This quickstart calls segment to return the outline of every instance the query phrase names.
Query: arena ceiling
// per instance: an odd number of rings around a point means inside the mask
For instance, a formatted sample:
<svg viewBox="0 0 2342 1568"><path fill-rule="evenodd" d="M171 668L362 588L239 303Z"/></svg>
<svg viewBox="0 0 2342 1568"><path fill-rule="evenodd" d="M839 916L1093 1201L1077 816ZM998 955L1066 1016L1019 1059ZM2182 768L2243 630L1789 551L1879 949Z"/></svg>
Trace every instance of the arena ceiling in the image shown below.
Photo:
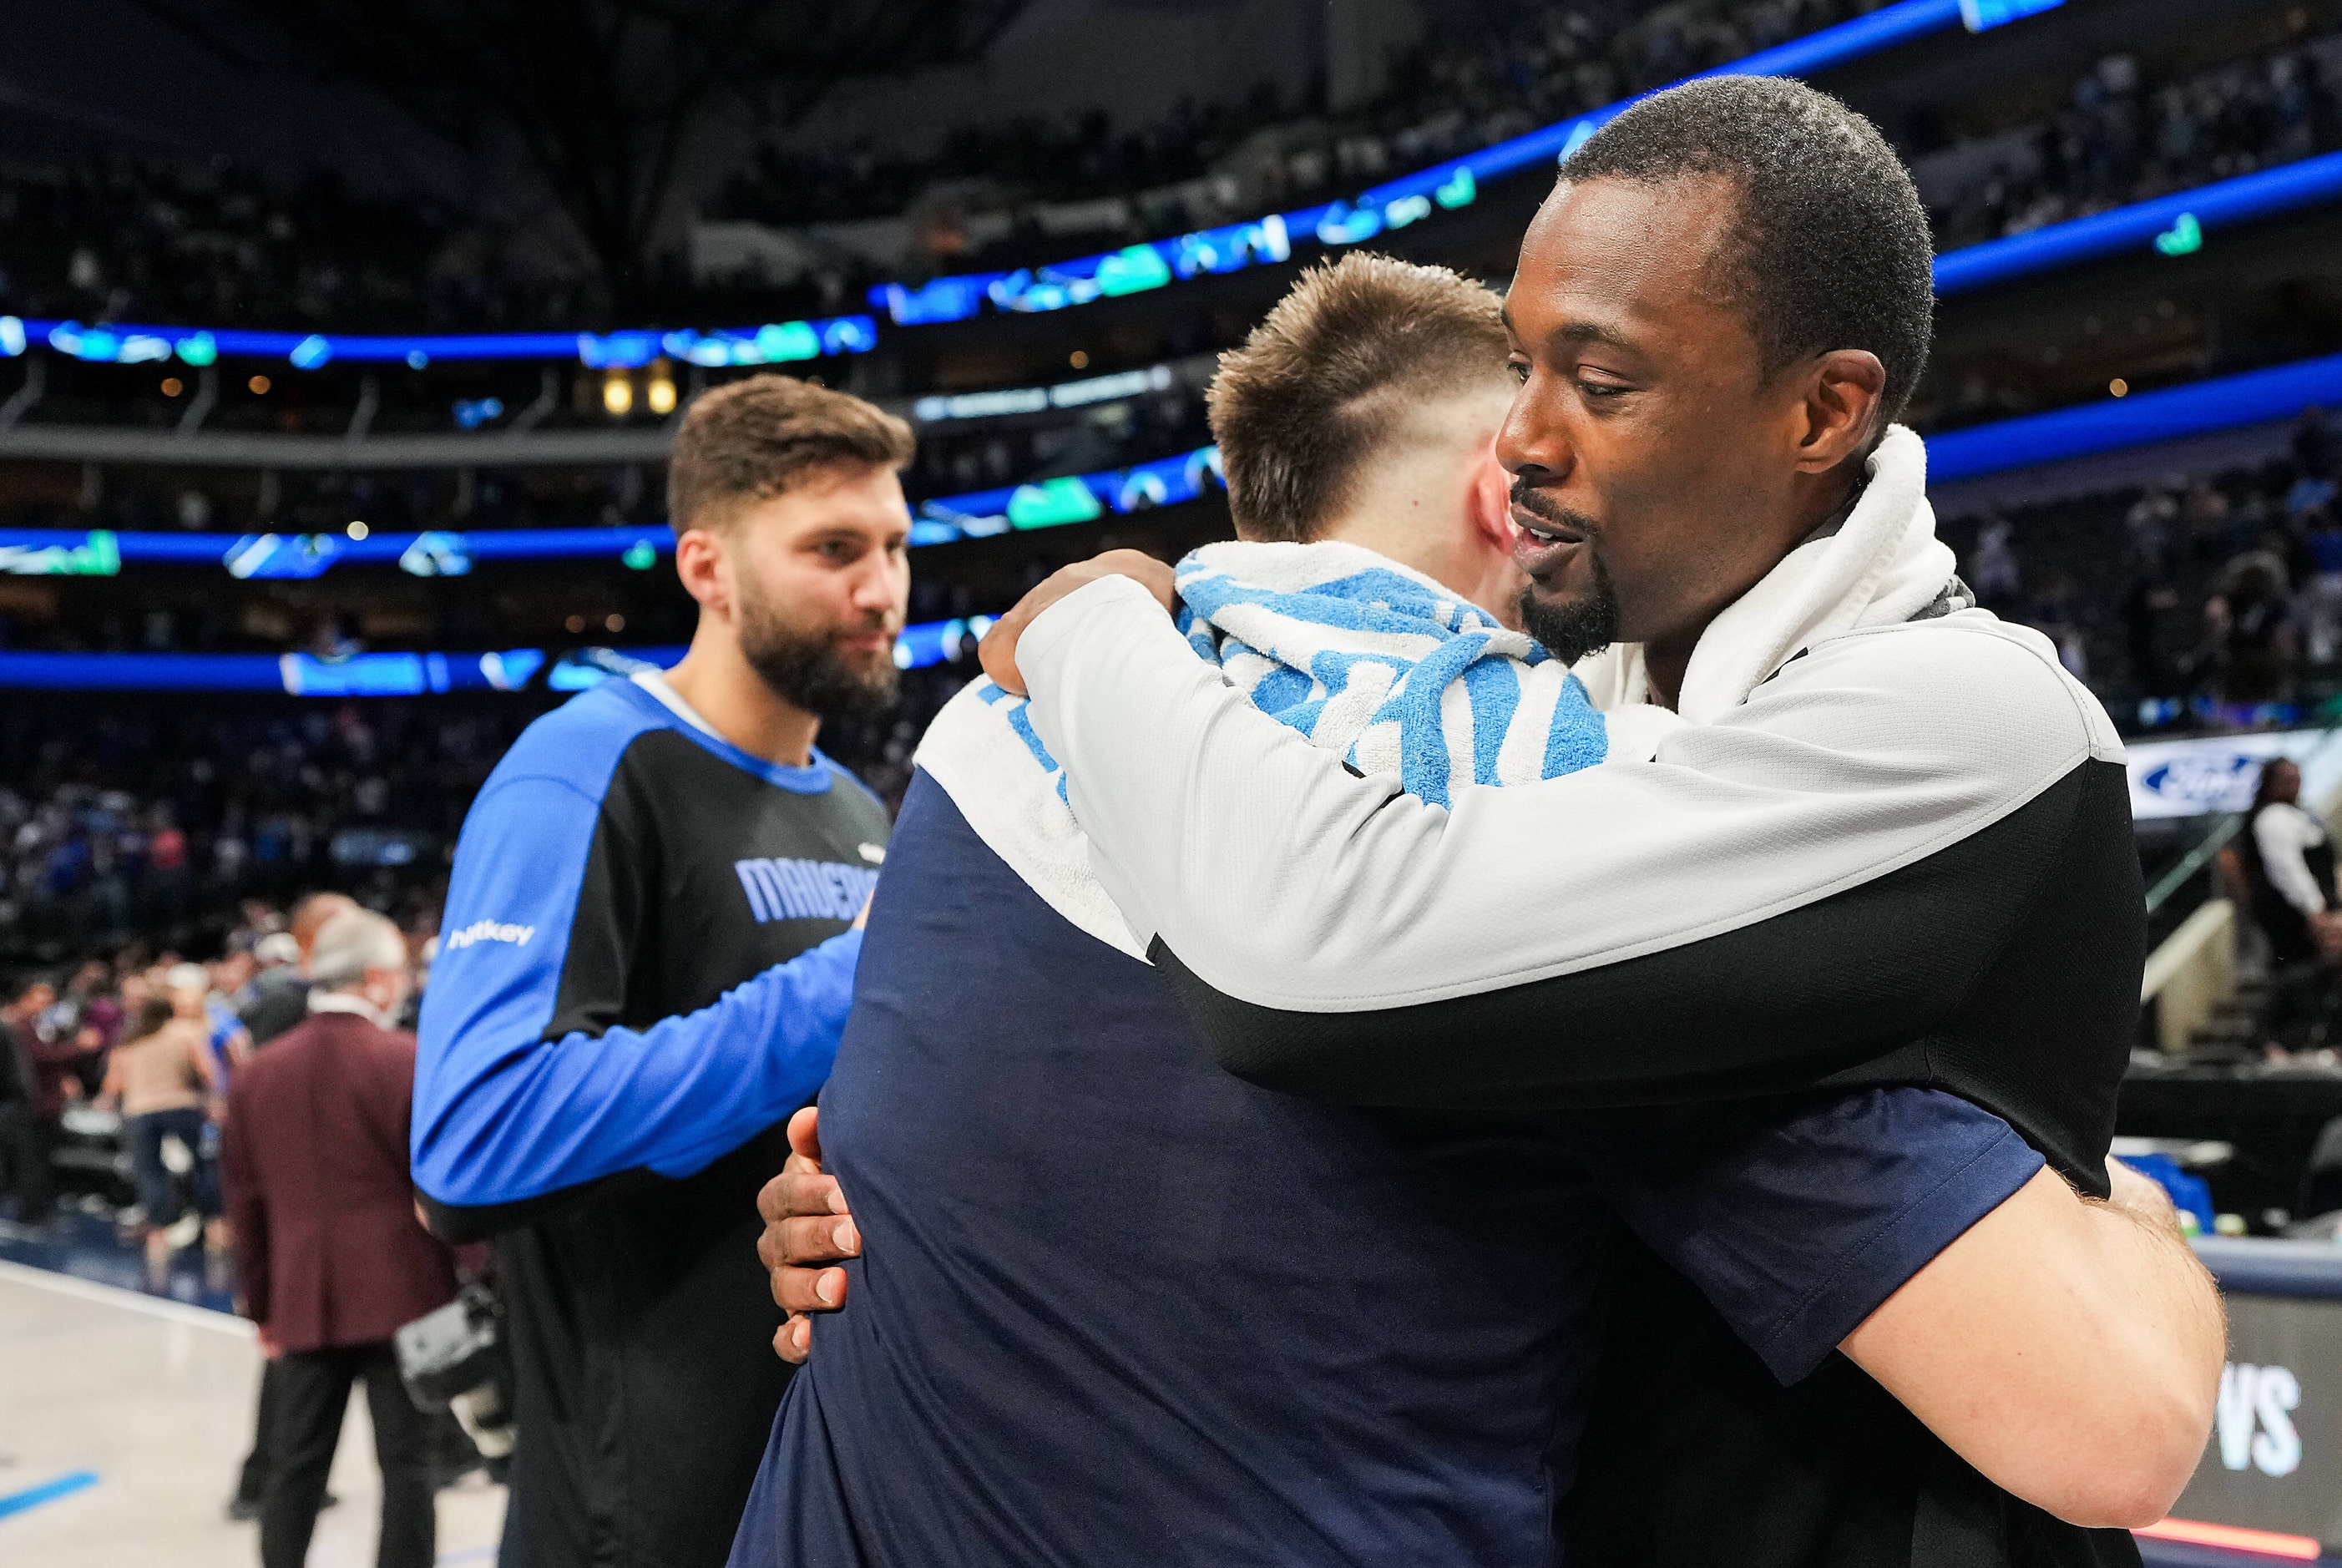
<svg viewBox="0 0 2342 1568"><path fill-rule="evenodd" d="M135 0L205 48L258 75L290 68L368 86L430 131L470 150L506 135L576 225L620 300L640 276L682 157L710 117L744 105L761 118L791 124L836 85L851 77L954 63L982 53L1026 0Z"/></svg>

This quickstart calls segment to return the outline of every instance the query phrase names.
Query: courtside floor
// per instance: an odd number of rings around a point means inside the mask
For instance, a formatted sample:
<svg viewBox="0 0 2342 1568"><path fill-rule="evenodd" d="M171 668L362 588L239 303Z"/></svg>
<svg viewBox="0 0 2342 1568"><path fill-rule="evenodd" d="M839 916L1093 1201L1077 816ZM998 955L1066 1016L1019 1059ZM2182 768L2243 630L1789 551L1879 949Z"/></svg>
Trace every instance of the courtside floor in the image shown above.
<svg viewBox="0 0 2342 1568"><path fill-rule="evenodd" d="M0 1563L36 1568L255 1568L258 1526L228 1522L223 1512L249 1443L261 1357L248 1323L212 1307L0 1259ZM363 1394L352 1400L330 1484L342 1503L322 1513L308 1560L310 1568L368 1568L374 1563L379 1491ZM438 1495L440 1563L492 1565L504 1508L504 1490L477 1476Z"/></svg>

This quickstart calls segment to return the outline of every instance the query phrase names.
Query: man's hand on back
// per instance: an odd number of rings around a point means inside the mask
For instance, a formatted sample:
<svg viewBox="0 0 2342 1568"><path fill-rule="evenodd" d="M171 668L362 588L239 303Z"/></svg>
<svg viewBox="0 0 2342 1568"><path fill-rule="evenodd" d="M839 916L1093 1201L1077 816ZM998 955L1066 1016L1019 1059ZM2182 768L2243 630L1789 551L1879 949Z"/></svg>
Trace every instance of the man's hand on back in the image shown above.
<svg viewBox="0 0 2342 1568"><path fill-rule="evenodd" d="M1175 576L1172 567L1136 549L1116 549L1058 570L1030 591L990 629L979 646L980 660L985 673L1004 688L1021 696L1028 690L1016 664L1016 646L1024 632L1039 614L1059 600L1101 577L1118 574L1131 577L1148 589L1168 614L1176 604Z"/></svg>
<svg viewBox="0 0 2342 1568"><path fill-rule="evenodd" d="M781 1174L769 1181L758 1195L758 1210L766 1223L757 1246L760 1259L769 1272L774 1300L790 1314L773 1340L775 1351L786 1361L801 1363L810 1355L810 1313L837 1310L845 1302L847 1280L844 1270L831 1265L860 1253L859 1236L837 1182L821 1169L817 1107L807 1106L793 1114L787 1128L792 1152Z"/></svg>

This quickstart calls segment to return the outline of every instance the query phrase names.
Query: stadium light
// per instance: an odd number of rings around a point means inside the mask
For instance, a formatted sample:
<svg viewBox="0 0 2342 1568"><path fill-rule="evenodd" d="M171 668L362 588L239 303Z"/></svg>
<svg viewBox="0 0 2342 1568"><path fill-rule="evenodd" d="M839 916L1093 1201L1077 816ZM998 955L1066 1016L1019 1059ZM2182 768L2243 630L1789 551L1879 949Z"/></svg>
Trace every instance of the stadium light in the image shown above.
<svg viewBox="0 0 2342 1568"><path fill-rule="evenodd" d="M630 378L625 370L614 368L606 373L602 392L602 402L606 413L615 417L623 417L631 412L634 403L634 388Z"/></svg>
<svg viewBox="0 0 2342 1568"><path fill-rule="evenodd" d="M663 357L652 362L646 389L646 402L650 414L663 417L672 413L676 405L677 395L670 362Z"/></svg>

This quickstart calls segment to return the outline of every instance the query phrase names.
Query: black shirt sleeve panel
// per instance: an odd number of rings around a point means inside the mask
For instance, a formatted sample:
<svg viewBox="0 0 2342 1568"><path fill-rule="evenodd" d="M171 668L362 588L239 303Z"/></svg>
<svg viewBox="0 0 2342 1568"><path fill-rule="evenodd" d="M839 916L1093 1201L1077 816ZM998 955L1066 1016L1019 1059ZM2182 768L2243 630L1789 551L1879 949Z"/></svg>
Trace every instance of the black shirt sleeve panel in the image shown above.
<svg viewBox="0 0 2342 1568"><path fill-rule="evenodd" d="M2121 773L2114 764L2087 763L2008 816L1935 854L1834 896L1714 938L1608 965L1466 997L1371 1012L1310 1014L1249 1004L1204 984L1158 938L1150 954L1225 1068L1263 1086L1336 1103L1428 1108L1575 1107L1706 1099L1794 1090L1902 1046L1950 1019L2032 910L2086 804L2103 814L2106 792L2085 789L2094 768ZM2105 953L2077 955L2101 965L2128 964L2128 943L2117 942Z"/></svg>

